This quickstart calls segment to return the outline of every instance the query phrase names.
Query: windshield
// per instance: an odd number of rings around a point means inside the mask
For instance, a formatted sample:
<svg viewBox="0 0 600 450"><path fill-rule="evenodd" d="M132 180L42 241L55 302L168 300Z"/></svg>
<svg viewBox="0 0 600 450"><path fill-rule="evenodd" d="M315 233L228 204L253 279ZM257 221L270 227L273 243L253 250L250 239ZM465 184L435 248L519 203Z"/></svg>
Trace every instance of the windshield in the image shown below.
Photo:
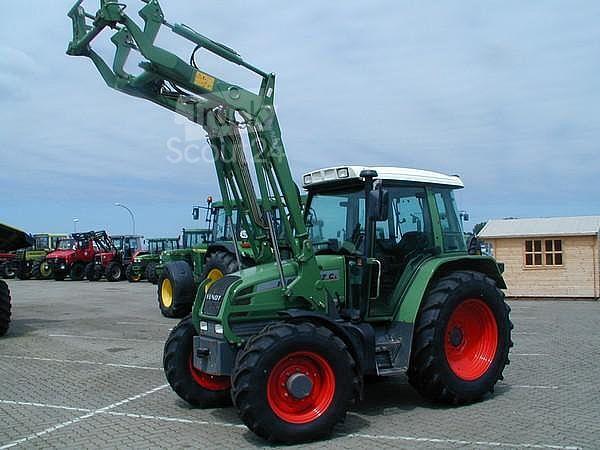
<svg viewBox="0 0 600 450"><path fill-rule="evenodd" d="M113 244L116 249L121 249L123 245L123 238L117 237L111 237Z"/></svg>
<svg viewBox="0 0 600 450"><path fill-rule="evenodd" d="M362 189L316 193L312 197L306 219L311 239L317 252L360 254L364 251L366 231L365 195ZM426 191L422 188L391 186L385 188L390 197L388 220L375 223L375 252L384 249L391 251L400 251L406 247L412 247L416 240L421 247L431 246L432 240L431 222L426 204Z"/></svg>
<svg viewBox="0 0 600 450"><path fill-rule="evenodd" d="M35 248L40 249L45 249L50 248L49 241L49 237L46 235L42 236L36 236L35 239Z"/></svg>
<svg viewBox="0 0 600 450"><path fill-rule="evenodd" d="M317 252L328 251L338 252L343 249L347 252L353 254L360 252L364 243L365 229L365 205L364 190L357 190L315 194L311 199L310 208L307 213L307 224L312 242Z"/></svg>
<svg viewBox="0 0 600 450"><path fill-rule="evenodd" d="M65 250L72 249L76 242L72 239L67 238L65 239L60 239L57 244L57 249L61 250Z"/></svg>

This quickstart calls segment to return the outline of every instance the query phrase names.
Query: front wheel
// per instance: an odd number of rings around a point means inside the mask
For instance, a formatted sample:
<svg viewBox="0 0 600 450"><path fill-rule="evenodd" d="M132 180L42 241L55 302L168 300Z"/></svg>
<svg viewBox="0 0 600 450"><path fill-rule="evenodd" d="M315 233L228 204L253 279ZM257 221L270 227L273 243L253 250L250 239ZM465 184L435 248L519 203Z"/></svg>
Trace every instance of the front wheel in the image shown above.
<svg viewBox="0 0 600 450"><path fill-rule="evenodd" d="M334 426L345 418L346 412L351 403L359 394L361 379L354 360L342 340L326 328L307 323L294 324L286 323L277 323L268 326L249 341L241 354L237 357L232 377L232 399L244 423L256 434L270 441L296 443L320 439L330 434Z"/></svg>
<svg viewBox="0 0 600 450"><path fill-rule="evenodd" d="M164 370L167 380L174 391L184 400L193 406L208 407L221 406L230 402L229 391L231 379L227 376L213 376L196 369L193 365L193 339L197 334L189 315L179 323L171 332L165 344L164 350L163 363Z"/></svg>
<svg viewBox="0 0 600 450"><path fill-rule="evenodd" d="M504 300L504 295L493 280L482 273L470 271L457 271L441 278L434 284L423 302L415 328L409 372L409 381L423 396L433 401L454 404L470 403L482 399L488 392L492 392L497 381L503 378L502 373L508 362L508 353L512 345L511 336L512 324L509 318L510 309Z"/></svg>
<svg viewBox="0 0 600 450"><path fill-rule="evenodd" d="M139 282L142 278L142 277L141 273L137 271L133 272L133 264L129 264L126 269L126 277L128 281L132 283Z"/></svg>
<svg viewBox="0 0 600 450"><path fill-rule="evenodd" d="M44 280L48 280L53 278L53 267L49 262L44 259L44 260L41 261L39 268L39 273L40 279Z"/></svg>
<svg viewBox="0 0 600 450"><path fill-rule="evenodd" d="M84 263L79 262L75 262L72 266L70 270L69 275L72 281L79 281L83 280L85 273L85 267Z"/></svg>
<svg viewBox="0 0 600 450"><path fill-rule="evenodd" d="M185 261L173 261L164 266L158 282L158 288L157 293L159 308L163 316L173 318L183 318L191 312L196 292L193 275L189 264Z"/></svg>

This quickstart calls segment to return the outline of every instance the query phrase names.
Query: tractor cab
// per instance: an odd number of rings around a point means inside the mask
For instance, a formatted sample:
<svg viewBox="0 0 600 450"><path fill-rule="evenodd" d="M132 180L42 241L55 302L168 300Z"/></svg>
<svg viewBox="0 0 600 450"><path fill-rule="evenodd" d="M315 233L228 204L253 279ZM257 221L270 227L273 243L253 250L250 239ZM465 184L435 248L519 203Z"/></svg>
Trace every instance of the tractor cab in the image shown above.
<svg viewBox="0 0 600 450"><path fill-rule="evenodd" d="M454 197L454 191L465 187L459 177L427 171L401 168L344 166L317 170L304 175L303 180L304 187L309 193L305 217L316 255L344 255L350 262L365 257L369 268L368 316L374 317L391 315L395 307L400 281L425 259L445 253L467 253L459 214Z"/></svg>
<svg viewBox="0 0 600 450"><path fill-rule="evenodd" d="M147 240L148 250L148 254L153 255L159 255L164 251L168 251L175 250L180 248L180 238L179 237L175 238L156 238Z"/></svg>
<svg viewBox="0 0 600 450"><path fill-rule="evenodd" d="M212 230L208 229L182 229L182 236L183 248L186 249L205 246L211 242L211 236Z"/></svg>

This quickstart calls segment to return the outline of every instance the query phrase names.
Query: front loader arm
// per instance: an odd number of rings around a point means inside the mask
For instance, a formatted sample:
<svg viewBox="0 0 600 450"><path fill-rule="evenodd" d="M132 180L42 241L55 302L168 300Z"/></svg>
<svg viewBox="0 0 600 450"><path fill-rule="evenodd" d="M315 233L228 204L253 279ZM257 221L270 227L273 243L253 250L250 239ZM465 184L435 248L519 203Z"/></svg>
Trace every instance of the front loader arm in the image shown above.
<svg viewBox="0 0 600 450"><path fill-rule="evenodd" d="M283 292L288 298L302 295L324 307L325 299L319 281L320 275L304 221L299 191L294 181L289 167L273 102L275 77L245 62L237 52L200 34L183 24L169 24L165 19L158 0L142 0L146 5L138 12L144 23L143 29L125 13L125 6L113 0L100 0L100 10L94 15L87 13L79 0L68 14L73 23L73 38L67 50L68 55L89 57L109 87L139 98L146 99L185 117L203 127L208 134L225 209L229 216L234 205L242 205L241 215L253 237L255 253L260 263L276 258L279 264ZM155 46L154 41L162 25L174 33L209 51L260 76L262 80L259 92L255 93L216 77L198 68L194 59L195 49L189 63L165 49ZM272 212L273 205L279 209L278 215L294 258L299 264L299 276L288 285L284 278L277 237L274 232ZM91 47L93 40L107 28L115 30L111 40L116 49L111 68ZM248 132L258 189L257 194L244 156L243 145L239 136L240 116ZM145 61L139 64L143 71L138 75L131 75L124 68L132 50L140 53Z"/></svg>

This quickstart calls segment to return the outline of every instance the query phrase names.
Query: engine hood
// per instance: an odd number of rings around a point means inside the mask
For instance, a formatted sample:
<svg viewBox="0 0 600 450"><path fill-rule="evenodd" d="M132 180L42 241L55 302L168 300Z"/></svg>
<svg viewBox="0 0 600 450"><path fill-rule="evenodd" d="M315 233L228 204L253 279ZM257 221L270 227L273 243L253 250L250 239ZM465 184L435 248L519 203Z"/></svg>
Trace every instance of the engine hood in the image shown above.
<svg viewBox="0 0 600 450"><path fill-rule="evenodd" d="M55 250L47 255L46 257L47 259L60 258L65 259L69 257L75 253L75 251L73 250Z"/></svg>
<svg viewBox="0 0 600 450"><path fill-rule="evenodd" d="M310 304L307 298L289 298L283 295L278 267L276 263L270 263L244 269L233 273L214 283L205 291L202 283L198 292L193 312L193 321L199 330L200 320L218 321L223 324L226 339L232 342L239 342L242 338L236 334L236 324L279 318L281 311L292 308L308 309ZM315 285L320 296L317 300L326 308L327 299L331 298L338 302L345 302L346 292L345 260L343 256L331 255L318 255L317 260L320 272L320 280L315 280ZM286 283L291 284L297 277L299 266L296 261L285 261L283 266Z"/></svg>

